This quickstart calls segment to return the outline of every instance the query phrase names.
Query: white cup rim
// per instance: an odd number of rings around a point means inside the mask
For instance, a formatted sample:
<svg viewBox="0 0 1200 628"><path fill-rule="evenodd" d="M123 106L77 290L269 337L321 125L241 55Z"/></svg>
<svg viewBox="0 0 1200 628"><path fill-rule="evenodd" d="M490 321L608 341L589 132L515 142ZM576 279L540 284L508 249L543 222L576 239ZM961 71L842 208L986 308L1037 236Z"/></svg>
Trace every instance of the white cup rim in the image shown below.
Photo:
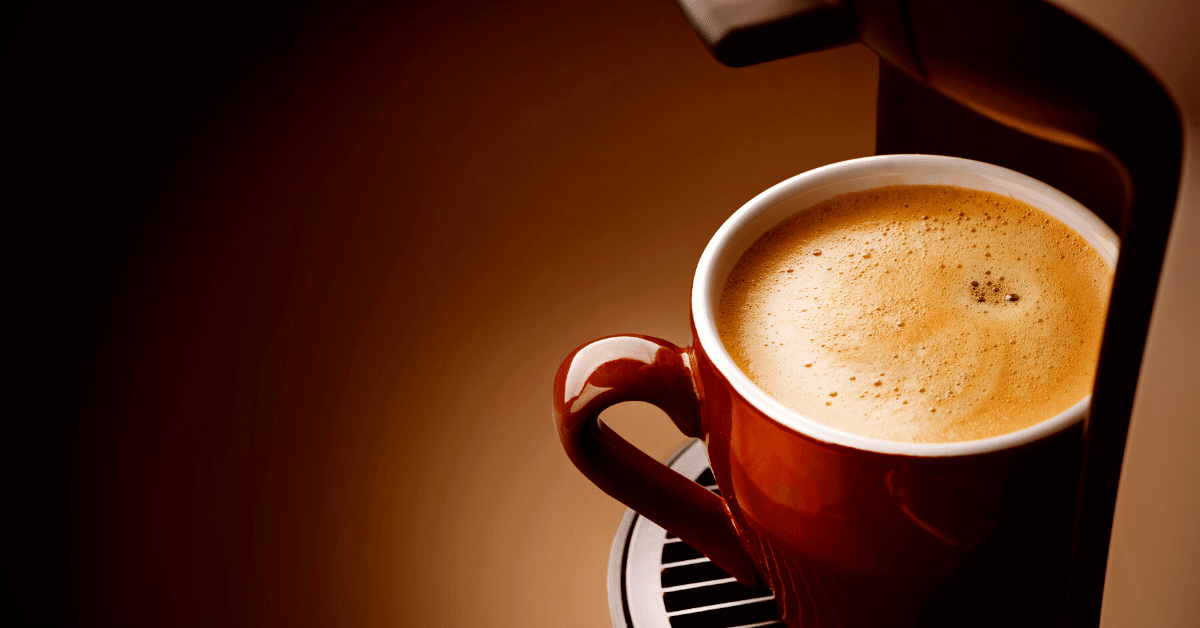
<svg viewBox="0 0 1200 628"><path fill-rule="evenodd" d="M716 304L730 268L749 245L765 231L792 214L840 194L892 185L941 184L993 192L1019 199L1047 212L1080 233L1102 256L1112 269L1116 264L1118 237L1106 224L1074 199L1041 181L995 165L960 158L930 155L883 155L843 161L805 172L771 187L742 206L716 232L701 256L693 283L691 308L698 342L714 366L743 398L781 425L819 441L878 453L925 457L969 456L1018 447L1058 433L1081 421L1089 410L1090 395L1052 418L1021 430L983 439L946 443L909 443L872 438L843 431L804 416L771 397L738 368L723 345L716 328Z"/></svg>

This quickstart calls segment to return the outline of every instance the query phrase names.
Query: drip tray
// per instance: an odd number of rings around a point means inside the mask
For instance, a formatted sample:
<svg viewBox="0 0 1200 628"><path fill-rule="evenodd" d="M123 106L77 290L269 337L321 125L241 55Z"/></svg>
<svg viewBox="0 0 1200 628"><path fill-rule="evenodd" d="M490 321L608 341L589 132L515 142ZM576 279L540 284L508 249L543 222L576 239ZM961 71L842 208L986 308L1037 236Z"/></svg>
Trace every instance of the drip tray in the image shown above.
<svg viewBox="0 0 1200 628"><path fill-rule="evenodd" d="M742 585L696 550L631 509L624 516L613 543L608 570L608 595L614 628L753 628L783 625L769 589L751 589ZM719 495L702 441L693 439L673 454L666 463L673 470Z"/></svg>

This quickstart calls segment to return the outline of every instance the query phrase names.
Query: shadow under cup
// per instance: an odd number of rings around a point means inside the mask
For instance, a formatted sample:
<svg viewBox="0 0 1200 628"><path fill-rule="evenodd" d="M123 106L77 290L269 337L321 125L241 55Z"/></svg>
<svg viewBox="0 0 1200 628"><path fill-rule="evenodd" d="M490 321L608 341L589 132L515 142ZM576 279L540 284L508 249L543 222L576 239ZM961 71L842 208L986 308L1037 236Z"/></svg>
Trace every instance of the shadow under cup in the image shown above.
<svg viewBox="0 0 1200 628"><path fill-rule="evenodd" d="M745 584L760 582L770 587L788 626L903 625L991 625L1061 623L1075 494L1079 475L1082 422L1090 398L1029 428L981 440L933 444L892 442L843 432L800 415L765 393L734 365L716 330L716 307L727 276L743 252L762 234L797 212L841 194L894 185L949 185L1006 195L1044 210L1082 235L1113 268L1118 239L1105 224L1075 201L1039 181L997 166L957 158L917 155L860 158L813 170L776 185L744 205L716 233L701 257L692 290L693 347L680 348L659 339L637 336L612 337L584 345L565 360L555 382L555 414L564 448L578 468L602 489L698 549ZM704 439L721 496L713 496L638 451L598 421L602 409L625 400L647 401L661 407L685 434Z"/></svg>

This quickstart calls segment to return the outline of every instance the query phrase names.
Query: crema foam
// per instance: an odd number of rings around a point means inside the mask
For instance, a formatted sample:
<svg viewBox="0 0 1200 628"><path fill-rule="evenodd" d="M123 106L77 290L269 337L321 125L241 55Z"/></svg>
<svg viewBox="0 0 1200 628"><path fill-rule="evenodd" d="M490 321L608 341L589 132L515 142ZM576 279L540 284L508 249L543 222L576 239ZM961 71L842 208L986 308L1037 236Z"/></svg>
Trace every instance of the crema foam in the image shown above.
<svg viewBox="0 0 1200 628"><path fill-rule="evenodd" d="M1077 232L1035 207L1002 195L947 186L894 186L842 195L795 215L760 237L740 258L723 288L717 319L721 340L737 365L763 390L804 416L851 433L901 442L956 442L996 436L1028 427L1062 412L1091 393L1113 272L1097 251Z"/></svg>

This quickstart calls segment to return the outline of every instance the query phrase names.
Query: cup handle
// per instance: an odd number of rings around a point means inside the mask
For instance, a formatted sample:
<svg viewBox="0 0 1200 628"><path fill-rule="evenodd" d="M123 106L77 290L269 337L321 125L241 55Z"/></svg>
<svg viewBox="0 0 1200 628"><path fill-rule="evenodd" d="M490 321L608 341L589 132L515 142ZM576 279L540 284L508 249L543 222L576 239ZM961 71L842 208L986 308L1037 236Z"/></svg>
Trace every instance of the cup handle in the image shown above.
<svg viewBox="0 0 1200 628"><path fill-rule="evenodd" d="M624 401L643 401L661 408L685 435L702 438L699 397L692 375L692 357L684 350L662 339L630 335L601 338L574 351L561 364L554 382L553 408L558 433L566 453L579 470L602 490L670 532L710 558L712 562L749 587L760 585L752 561L744 548L725 500L673 471L633 446L598 419L602 410Z"/></svg>

